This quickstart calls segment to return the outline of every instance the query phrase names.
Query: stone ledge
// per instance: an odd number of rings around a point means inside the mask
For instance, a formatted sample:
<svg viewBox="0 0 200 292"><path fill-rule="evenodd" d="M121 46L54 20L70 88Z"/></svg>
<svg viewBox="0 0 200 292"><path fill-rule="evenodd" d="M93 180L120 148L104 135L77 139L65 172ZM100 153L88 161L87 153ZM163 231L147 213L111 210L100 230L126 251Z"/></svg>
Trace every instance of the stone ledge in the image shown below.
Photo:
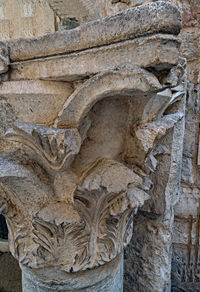
<svg viewBox="0 0 200 292"><path fill-rule="evenodd" d="M175 34L179 34L181 27L181 13L175 5L169 2L160 1L153 3L149 3L135 8L131 8L111 17L108 17L102 20L93 21L71 30L65 31L60 31L34 39L20 39L8 42L10 50L10 58L11 62L30 59L69 53L73 52L101 46L126 40L135 38L146 35L150 35L158 33Z"/></svg>
<svg viewBox="0 0 200 292"><path fill-rule="evenodd" d="M153 36L143 37L133 40L131 40L98 48L86 50L81 52L52 57L45 58L13 63L11 65L11 70L9 76L10 80L38 79L67 81L71 81L87 77L109 69L121 66L125 64L137 65L145 68L150 67L168 69L178 63L179 55L179 48L180 44L178 38L172 35L167 35L159 34Z"/></svg>

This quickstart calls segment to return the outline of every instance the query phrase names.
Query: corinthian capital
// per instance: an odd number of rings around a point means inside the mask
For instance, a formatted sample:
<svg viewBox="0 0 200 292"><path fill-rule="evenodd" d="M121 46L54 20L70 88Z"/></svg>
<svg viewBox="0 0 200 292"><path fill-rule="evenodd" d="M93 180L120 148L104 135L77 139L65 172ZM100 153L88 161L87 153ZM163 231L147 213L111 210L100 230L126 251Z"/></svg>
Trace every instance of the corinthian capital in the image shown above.
<svg viewBox="0 0 200 292"><path fill-rule="evenodd" d="M133 216L150 196L146 193L152 186L150 175L156 168L156 160L154 151L160 138L184 116L177 110L166 113L167 108L171 107L174 103L181 100L181 93L162 86L154 75L141 68L124 66L115 70L106 71L89 79L71 95L66 102L55 123L53 128L28 123L18 122L7 132L6 138L18 142L17 150L11 154L0 155L0 184L1 212L6 215L9 231L10 248L13 254L20 262L22 269L28 269L32 271L41 271L43 276L47 269L51 275L51 270L56 268L59 273L77 273L100 267L117 259L123 252L124 247L129 243L132 233ZM135 112L139 99L141 104ZM56 280L55 272L52 279ZM101 119L105 115L105 122ZM100 100L105 99L104 103Z"/></svg>
<svg viewBox="0 0 200 292"><path fill-rule="evenodd" d="M29 147L14 154L13 158L5 156L1 158L1 184L2 212L6 214L10 233L10 245L14 256L18 258L21 264L31 268L43 268L55 266L62 271L71 272L81 271L103 265L122 253L124 247L130 240L132 233L132 214L138 207L143 205L148 196L142 188L143 179L119 162L105 158L100 158L81 170L78 175L71 166L73 158L80 150L81 138L76 129L62 130L44 127L26 123L15 123L14 128L7 133L8 138L22 143Z"/></svg>

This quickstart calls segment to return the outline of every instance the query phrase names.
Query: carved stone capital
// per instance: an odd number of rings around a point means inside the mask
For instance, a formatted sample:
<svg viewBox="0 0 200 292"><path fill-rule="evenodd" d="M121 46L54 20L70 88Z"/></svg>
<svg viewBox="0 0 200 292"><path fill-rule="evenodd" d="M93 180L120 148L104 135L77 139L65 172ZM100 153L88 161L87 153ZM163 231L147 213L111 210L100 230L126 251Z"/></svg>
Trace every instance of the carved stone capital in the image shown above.
<svg viewBox="0 0 200 292"><path fill-rule="evenodd" d="M6 215L10 233L10 244L12 252L19 260L21 264L31 268L42 268L57 266L61 271L74 272L95 268L109 262L123 252L123 248L128 244L132 235L132 214L149 197L143 189L143 180L135 173L121 163L107 158L100 158L90 164L78 174L70 167L74 155L79 152L81 139L76 129L62 130L44 127L26 123L15 123L13 130L8 131L7 136L29 147L22 152L15 153L13 159L6 155L1 158L1 182L2 212Z"/></svg>
<svg viewBox="0 0 200 292"><path fill-rule="evenodd" d="M183 126L184 120L184 105L185 89L184 64L179 58L179 43L175 35L180 31L180 14L175 6L161 1L125 11L113 17L92 23L68 32L60 32L33 40L18 40L10 43L11 69L10 80L42 79L72 82L65 102L53 122L41 125L24 122L15 122L12 129L7 130L6 137L14 142L15 152L0 155L0 212L6 216L9 232L9 244L11 252L19 261L23 274L25 292L66 291L95 291L85 287L95 285L97 291L121 292L123 283L119 284L122 274L123 249L129 242L132 236L134 214L145 204L144 208L151 208L156 199L149 195L159 172L157 168L160 154L167 151L173 154L170 172L171 177L180 166L174 168L178 149L172 149L173 140L178 134L177 125ZM82 278L87 279L81 287ZM170 193L171 201L175 200ZM85 62L93 57L91 62Z"/></svg>
<svg viewBox="0 0 200 292"><path fill-rule="evenodd" d="M181 89L181 84L177 84L181 77L177 75L177 81L173 89L160 84L156 76L141 68L124 66L118 69L104 72L88 80L69 97L52 128L21 122L16 122L13 128L6 132L7 138L20 143L19 150L11 154L0 155L0 182L1 212L6 215L10 235L9 240L12 253L19 261L22 266L33 269L50 269L55 266L60 272L78 272L96 268L110 262L123 253L123 249L130 241L132 234L133 214L150 198L147 192L152 186L150 175L156 168L156 160L154 152L160 138L183 117L183 113L178 111L166 113L168 107L181 100L182 93L175 88ZM117 128L112 132L113 125L109 124L110 130L102 129L94 115L104 105L99 101L104 99L109 104L112 118L117 117L122 99L126 105L125 115L122 121L126 130L122 136L117 137ZM100 144L98 135L92 139L91 137L98 128L99 136L105 137L105 146ZM171 78L175 82L175 67L166 79L169 85ZM138 113L134 114L139 97L141 104ZM113 141L108 138L108 133L111 133Z"/></svg>

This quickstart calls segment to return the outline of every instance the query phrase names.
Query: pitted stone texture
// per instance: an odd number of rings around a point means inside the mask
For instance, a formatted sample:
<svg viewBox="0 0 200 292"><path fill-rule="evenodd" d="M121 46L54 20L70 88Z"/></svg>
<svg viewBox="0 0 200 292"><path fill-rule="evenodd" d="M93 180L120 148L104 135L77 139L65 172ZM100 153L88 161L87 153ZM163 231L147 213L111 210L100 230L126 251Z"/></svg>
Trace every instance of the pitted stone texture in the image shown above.
<svg viewBox="0 0 200 292"><path fill-rule="evenodd" d="M0 112L1 118L0 133L1 137L0 146L0 152L7 151L9 150L10 144L2 137L15 120L27 122L31 122L46 125L52 125L67 98L72 92L72 88L70 84L61 82L57 83L49 81L39 81L29 80L31 81L9 82L5 82L1 83L0 92Z"/></svg>
<svg viewBox="0 0 200 292"><path fill-rule="evenodd" d="M11 66L12 70L8 80L38 79L72 81L88 77L109 69L117 68L127 64L137 65L148 69L148 67L161 69L168 69L177 64L179 59L179 49L180 43L176 36L159 34L152 36L140 38L106 46L83 51L81 52L68 54L60 56L32 60L28 61L12 63ZM151 51L151 58L149 55L149 51Z"/></svg>
<svg viewBox="0 0 200 292"><path fill-rule="evenodd" d="M182 30L179 36L180 36L182 41L181 44L181 52L182 56L186 58L188 62L190 62L195 60L199 60L200 56L200 30L197 28L192 28L194 29L188 28L183 30Z"/></svg>
<svg viewBox="0 0 200 292"><path fill-rule="evenodd" d="M55 17L54 13L50 8L46 0L20 0L16 1L10 0L2 0L0 4L1 9L0 10L0 40L7 40L14 39L22 37L30 38L31 37L36 37L42 35L46 33L55 32L55 24L54 26Z"/></svg>
<svg viewBox="0 0 200 292"><path fill-rule="evenodd" d="M191 246L185 245L178 245L174 244L173 246L172 267L172 292L199 292L199 283L200 279L199 275L200 269L200 265L199 258L198 258L196 263L196 249L195 245L190 247Z"/></svg>
<svg viewBox="0 0 200 292"><path fill-rule="evenodd" d="M188 1L186 0L179 0L179 2L181 5L183 12L183 27L196 26L198 26L200 23L200 10L199 1L197 0Z"/></svg>
<svg viewBox="0 0 200 292"><path fill-rule="evenodd" d="M167 222L162 221L162 219L153 214L149 214L141 213L136 216L134 223L134 229L133 233L134 235L130 244L125 251L125 291L128 292L136 291L141 292L155 292L168 291L170 274L171 269L170 264L170 244L171 240L170 235L171 232Z"/></svg>
<svg viewBox="0 0 200 292"><path fill-rule="evenodd" d="M43 280L51 276L52 285L56 285L58 275L64 273L69 276L89 269L94 272L99 266L103 269L123 252L123 248L130 242L132 231L132 217L149 197L148 193L154 182L158 180L160 155L170 156L168 167L169 175L164 183L166 187L162 206L165 214L156 228L157 239L151 246L159 246L160 241L164 242L158 249L164 256L148 254L149 267L157 272L161 264L162 268L157 275L157 279L148 277L146 287L152 287L152 281L155 287L169 288L171 221L171 208L176 203L179 184L182 148L185 99L183 81L184 69L181 63L163 72L160 82L153 68L151 72L137 66L126 66L102 72L82 83L66 101L53 127L43 126L17 121L5 136L9 139L22 144L17 144L18 151L12 154L2 155L0 163L1 211L6 216L10 233L10 248L13 254L20 262L22 269L26 267L35 274L41 270ZM147 213L159 197L155 199L152 191L152 201L144 207ZM146 229L147 242L152 237L151 226ZM136 227L139 238L141 230ZM162 214L163 210L156 208ZM141 281L140 277L135 285ZM165 83L169 84L167 90Z"/></svg>
<svg viewBox="0 0 200 292"><path fill-rule="evenodd" d="M57 283L53 283L49 275L46 278L46 284L38 277L30 271L24 269L22 273L23 281L23 292L48 292L52 291L69 292L74 292L78 291L83 292L123 292L123 256L121 255L113 261L108 264L102 269L102 267L95 270L89 270L82 273L72 274L68 274L58 275ZM59 285L59 276L63 277L62 284Z"/></svg>
<svg viewBox="0 0 200 292"><path fill-rule="evenodd" d="M181 27L181 15L176 6L169 2L164 2L160 1L160 2L151 3L134 8L129 9L124 11L119 14L100 20L86 24L69 31L60 31L53 34L46 35L37 39L21 39L9 42L11 62L30 59L40 57L62 54L105 45L130 39L146 35L159 33L174 34L179 34Z"/></svg>
<svg viewBox="0 0 200 292"><path fill-rule="evenodd" d="M10 292L21 292L22 290L21 277L21 272L18 263L9 252L5 252L1 253L0 251L0 291L5 292L9 291Z"/></svg>

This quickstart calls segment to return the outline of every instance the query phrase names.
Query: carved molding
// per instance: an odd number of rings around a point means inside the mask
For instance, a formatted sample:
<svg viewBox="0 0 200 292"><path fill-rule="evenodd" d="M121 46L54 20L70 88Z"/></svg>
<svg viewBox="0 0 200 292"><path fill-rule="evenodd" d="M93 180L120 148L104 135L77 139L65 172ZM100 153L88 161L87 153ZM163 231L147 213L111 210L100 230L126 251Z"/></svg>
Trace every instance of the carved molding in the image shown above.
<svg viewBox="0 0 200 292"><path fill-rule="evenodd" d="M79 88L74 92L66 102L62 110L59 114L55 125L58 127L63 127L67 126L76 127L80 124L81 121L91 108L96 103L103 98L108 97L108 98L123 92L125 93L131 91L152 92L152 91L161 89L162 87L158 80L154 75L143 69L139 67L135 66L125 66L117 69L105 71L101 73L94 76L87 81Z"/></svg>

